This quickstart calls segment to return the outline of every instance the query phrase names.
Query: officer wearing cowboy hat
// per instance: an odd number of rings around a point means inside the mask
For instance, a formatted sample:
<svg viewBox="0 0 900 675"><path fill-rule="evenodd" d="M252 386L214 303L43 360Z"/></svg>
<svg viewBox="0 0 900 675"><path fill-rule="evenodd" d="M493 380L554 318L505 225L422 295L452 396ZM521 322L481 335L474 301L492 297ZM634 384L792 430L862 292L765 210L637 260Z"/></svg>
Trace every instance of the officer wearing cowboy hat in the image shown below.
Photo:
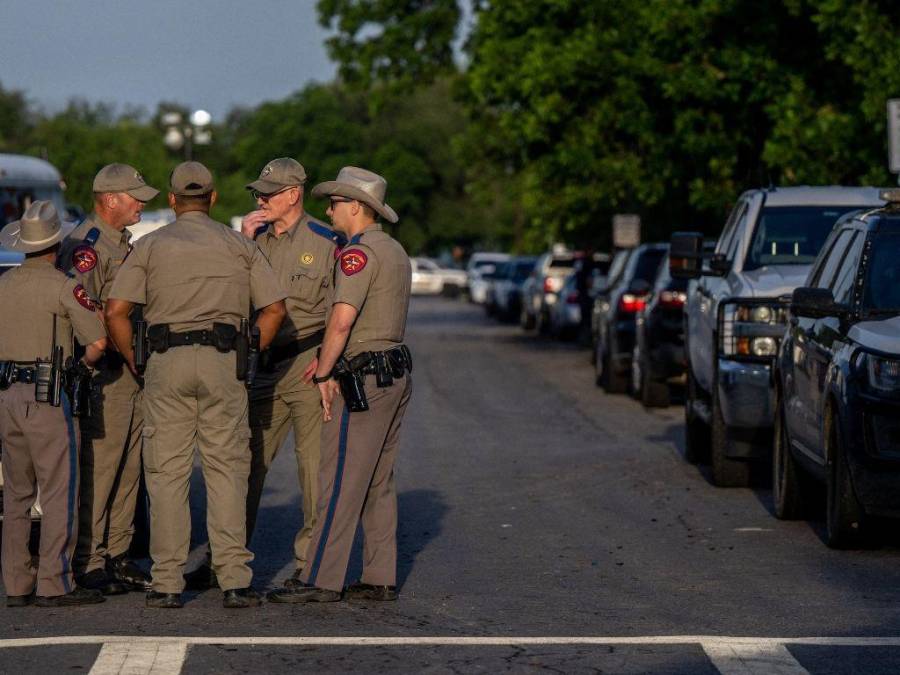
<svg viewBox="0 0 900 675"><path fill-rule="evenodd" d="M96 304L84 288L54 267L63 231L55 206L49 201L35 201L28 207L20 220L9 224L0 233L0 246L25 253L24 264L0 277L0 316L7 318L0 322L0 439L3 445L4 517L2 532L2 574L9 607L23 606L35 602L40 606L64 606L96 603L105 600L99 591L77 587L73 580L72 558L77 536L79 430L66 391L61 393L58 407L37 392L37 361L49 361L58 346L66 359L72 355L74 347L73 334L86 349L84 360L89 367L101 357L106 345L106 332ZM34 569L28 545L31 528L30 510L40 489L43 512L38 569Z"/></svg>
<svg viewBox="0 0 900 675"><path fill-rule="evenodd" d="M335 180L316 185L311 194L331 199L327 212L335 228L349 239L335 263L325 334L314 380L318 384L323 406L322 452L317 520L309 548L309 562L301 574L300 583L270 592L269 599L274 602L329 602L341 599L355 532L361 518L365 542L362 579L345 590L348 597L391 601L396 598L396 556L397 503L393 469L399 445L400 425L411 395L411 357L403 344L411 285L411 262L401 245L381 229L379 217L396 224L399 216L384 202L387 184L383 177L358 167L343 167ZM340 361L342 382L349 382L347 372L362 384L367 404L364 409L354 400L353 407L336 382L334 372Z"/></svg>

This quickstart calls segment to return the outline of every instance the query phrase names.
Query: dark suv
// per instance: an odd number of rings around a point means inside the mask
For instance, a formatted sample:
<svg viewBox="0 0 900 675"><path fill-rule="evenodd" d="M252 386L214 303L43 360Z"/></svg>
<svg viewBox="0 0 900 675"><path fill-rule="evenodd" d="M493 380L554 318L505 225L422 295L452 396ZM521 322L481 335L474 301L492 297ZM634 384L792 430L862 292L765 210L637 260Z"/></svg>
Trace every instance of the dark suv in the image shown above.
<svg viewBox="0 0 900 675"><path fill-rule="evenodd" d="M609 288L597 296L594 306L595 348L595 365L596 383L610 393L625 393L628 387L635 337L635 314L644 307L658 268L668 249L668 244L645 244L636 248L628 258L622 271Z"/></svg>
<svg viewBox="0 0 900 675"><path fill-rule="evenodd" d="M801 518L820 493L810 486L813 479L826 484L826 544L836 548L855 547L864 541L868 516L900 516L900 263L900 188L881 193L890 202L887 208L856 212L841 219L830 234L804 286L793 291L788 329L781 345L775 367L776 400L773 487L776 515L781 519Z"/></svg>

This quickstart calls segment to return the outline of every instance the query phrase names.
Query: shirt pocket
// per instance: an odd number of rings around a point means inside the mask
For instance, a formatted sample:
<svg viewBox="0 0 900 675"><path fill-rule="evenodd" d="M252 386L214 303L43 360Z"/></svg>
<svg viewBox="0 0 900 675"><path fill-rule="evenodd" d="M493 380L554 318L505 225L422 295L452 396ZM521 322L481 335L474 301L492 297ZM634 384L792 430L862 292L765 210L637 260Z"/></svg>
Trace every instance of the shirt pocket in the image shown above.
<svg viewBox="0 0 900 675"><path fill-rule="evenodd" d="M312 310L324 303L328 281L327 276L322 274L318 270L306 268L298 268L291 277L291 296L307 310Z"/></svg>

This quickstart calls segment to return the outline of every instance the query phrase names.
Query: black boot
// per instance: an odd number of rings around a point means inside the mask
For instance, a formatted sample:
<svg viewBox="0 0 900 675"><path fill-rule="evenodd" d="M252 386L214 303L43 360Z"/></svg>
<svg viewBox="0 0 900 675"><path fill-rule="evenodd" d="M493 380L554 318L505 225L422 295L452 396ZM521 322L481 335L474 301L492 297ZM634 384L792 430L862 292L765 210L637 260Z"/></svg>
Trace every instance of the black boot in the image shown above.
<svg viewBox="0 0 900 675"><path fill-rule="evenodd" d="M125 553L121 555L108 559L106 564L108 576L113 580L125 586L129 591L149 591L151 588L151 577L146 573L134 562L127 557Z"/></svg>
<svg viewBox="0 0 900 675"><path fill-rule="evenodd" d="M260 595L256 590L251 587L246 588L230 589L223 592L223 607L228 608L243 608L256 607L262 605L262 600Z"/></svg>
<svg viewBox="0 0 900 675"><path fill-rule="evenodd" d="M395 601L398 597L396 586L380 585L374 585L358 582L346 588L345 591L347 599L359 599L383 601Z"/></svg>
<svg viewBox="0 0 900 675"><path fill-rule="evenodd" d="M335 602L341 600L341 592L330 590L307 585L298 585L291 588L282 588L276 589L268 593L267 597L270 602L281 603L327 602Z"/></svg>
<svg viewBox="0 0 900 675"><path fill-rule="evenodd" d="M150 608L173 609L179 609L183 607L183 602L180 593L163 593L150 590L147 594L145 602L146 607Z"/></svg>
<svg viewBox="0 0 900 675"><path fill-rule="evenodd" d="M25 595L11 595L6 597L6 607L10 608L21 607L32 605L35 601L35 595L33 591L31 594Z"/></svg>
<svg viewBox="0 0 900 675"><path fill-rule="evenodd" d="M105 598L99 590L77 587L72 591L64 595L52 596L36 596L35 603L38 607L62 607L101 603L105 601Z"/></svg>
<svg viewBox="0 0 900 675"><path fill-rule="evenodd" d="M191 572L184 574L185 584L185 589L194 591L202 591L219 587L217 576L213 571L208 560Z"/></svg>
<svg viewBox="0 0 900 675"><path fill-rule="evenodd" d="M128 593L129 589L127 585L109 576L106 569L98 568L86 573L76 579L79 586L85 589L96 590L105 595L116 595Z"/></svg>

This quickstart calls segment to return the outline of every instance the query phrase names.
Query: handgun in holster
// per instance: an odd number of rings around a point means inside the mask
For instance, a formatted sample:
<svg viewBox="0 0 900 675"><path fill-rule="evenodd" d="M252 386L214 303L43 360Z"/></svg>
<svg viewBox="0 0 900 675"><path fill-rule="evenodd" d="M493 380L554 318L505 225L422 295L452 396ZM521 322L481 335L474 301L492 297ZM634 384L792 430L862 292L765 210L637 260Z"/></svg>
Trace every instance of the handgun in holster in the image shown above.
<svg viewBox="0 0 900 675"><path fill-rule="evenodd" d="M248 363L245 384L248 389L252 388L258 371L261 357L260 346L260 329L255 325L251 332L250 336L248 354Z"/></svg>
<svg viewBox="0 0 900 675"><path fill-rule="evenodd" d="M4 361L0 363L0 390L7 390L15 381L16 365L14 361Z"/></svg>
<svg viewBox="0 0 900 675"><path fill-rule="evenodd" d="M70 358L66 366L66 390L70 400L72 415L76 417L91 417L92 409L91 403L92 397L92 374L89 368L79 359Z"/></svg>
<svg viewBox="0 0 900 675"><path fill-rule="evenodd" d="M364 387L364 375L354 370L351 363L342 357L337 363L333 372L334 376L337 381L349 412L363 412L369 409L366 393Z"/></svg>
<svg viewBox="0 0 900 675"><path fill-rule="evenodd" d="M135 369L139 375L143 375L146 368L148 357L149 356L147 335L148 327L143 315L143 306L139 305L134 308L132 316L133 320L133 343L134 361Z"/></svg>
<svg viewBox="0 0 900 675"><path fill-rule="evenodd" d="M149 326L146 331L147 350L151 353L156 352L165 352L169 347L169 324L155 324Z"/></svg>

